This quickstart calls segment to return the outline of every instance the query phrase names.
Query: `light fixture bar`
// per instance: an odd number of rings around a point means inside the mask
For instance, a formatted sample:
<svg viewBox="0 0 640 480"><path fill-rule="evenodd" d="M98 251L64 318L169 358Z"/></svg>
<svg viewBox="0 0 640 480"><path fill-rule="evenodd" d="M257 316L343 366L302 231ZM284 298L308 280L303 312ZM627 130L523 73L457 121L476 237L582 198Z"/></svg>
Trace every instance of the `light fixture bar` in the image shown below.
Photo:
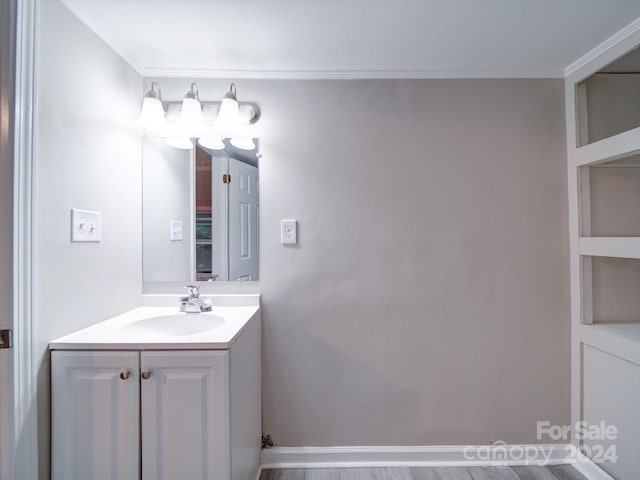
<svg viewBox="0 0 640 480"><path fill-rule="evenodd" d="M239 103L240 115L241 121L247 125L252 125L258 122L261 117L261 111L258 105L253 102L246 102L240 101ZM204 120L206 124L214 121L222 101L202 101L201 99L200 103L202 107ZM182 101L162 101L162 104L167 112L176 111L174 110L177 106L178 112L182 105ZM170 118L168 118L169 123L172 123Z"/></svg>

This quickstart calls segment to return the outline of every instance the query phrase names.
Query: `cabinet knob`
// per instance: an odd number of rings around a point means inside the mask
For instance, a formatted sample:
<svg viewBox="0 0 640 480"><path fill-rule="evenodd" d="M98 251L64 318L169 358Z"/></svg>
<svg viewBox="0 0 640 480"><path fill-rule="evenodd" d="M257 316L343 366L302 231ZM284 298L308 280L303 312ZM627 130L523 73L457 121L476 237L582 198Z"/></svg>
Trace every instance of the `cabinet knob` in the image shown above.
<svg viewBox="0 0 640 480"><path fill-rule="evenodd" d="M131 373L129 370L125 370L120 373L120 377L122 380L126 380L130 377Z"/></svg>
<svg viewBox="0 0 640 480"><path fill-rule="evenodd" d="M152 374L153 373L149 370L143 370L141 374L142 379L144 379L146 380L150 378Z"/></svg>

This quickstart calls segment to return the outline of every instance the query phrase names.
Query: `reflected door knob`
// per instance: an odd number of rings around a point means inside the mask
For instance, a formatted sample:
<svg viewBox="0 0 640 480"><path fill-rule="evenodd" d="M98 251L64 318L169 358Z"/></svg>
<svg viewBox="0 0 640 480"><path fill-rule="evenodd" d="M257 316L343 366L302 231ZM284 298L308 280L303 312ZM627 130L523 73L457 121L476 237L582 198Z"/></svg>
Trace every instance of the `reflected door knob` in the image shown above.
<svg viewBox="0 0 640 480"><path fill-rule="evenodd" d="M143 370L141 374L142 379L146 380L150 378L152 374L153 373L149 370Z"/></svg>

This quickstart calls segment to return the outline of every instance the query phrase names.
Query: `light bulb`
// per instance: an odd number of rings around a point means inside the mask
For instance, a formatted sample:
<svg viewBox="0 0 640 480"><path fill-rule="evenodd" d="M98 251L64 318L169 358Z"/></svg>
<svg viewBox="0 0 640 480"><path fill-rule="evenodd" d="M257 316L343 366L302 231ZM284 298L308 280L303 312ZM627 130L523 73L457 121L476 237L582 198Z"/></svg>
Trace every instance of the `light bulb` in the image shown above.
<svg viewBox="0 0 640 480"><path fill-rule="evenodd" d="M252 138L248 137L235 137L230 139L230 143L235 147L242 150L253 150L256 146Z"/></svg>
<svg viewBox="0 0 640 480"><path fill-rule="evenodd" d="M166 137L166 143L171 146L180 149L188 150L193 149L193 143L189 137Z"/></svg>
<svg viewBox="0 0 640 480"><path fill-rule="evenodd" d="M218 137L204 137L198 139L198 143L202 146L214 150L224 150L226 147L222 139Z"/></svg>

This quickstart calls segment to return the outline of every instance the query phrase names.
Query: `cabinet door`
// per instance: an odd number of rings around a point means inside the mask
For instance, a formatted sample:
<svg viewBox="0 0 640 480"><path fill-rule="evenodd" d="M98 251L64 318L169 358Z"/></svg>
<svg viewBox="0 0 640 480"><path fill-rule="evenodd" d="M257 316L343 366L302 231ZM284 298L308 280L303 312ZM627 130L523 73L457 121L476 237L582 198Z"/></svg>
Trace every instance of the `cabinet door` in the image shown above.
<svg viewBox="0 0 640 480"><path fill-rule="evenodd" d="M139 352L107 352L53 351L52 359L52 480L139 480L140 456L139 435Z"/></svg>
<svg viewBox="0 0 640 480"><path fill-rule="evenodd" d="M142 444L142 480L168 480L183 479L222 480L229 479L229 440L228 351L195 351L191 352L141 352Z"/></svg>

